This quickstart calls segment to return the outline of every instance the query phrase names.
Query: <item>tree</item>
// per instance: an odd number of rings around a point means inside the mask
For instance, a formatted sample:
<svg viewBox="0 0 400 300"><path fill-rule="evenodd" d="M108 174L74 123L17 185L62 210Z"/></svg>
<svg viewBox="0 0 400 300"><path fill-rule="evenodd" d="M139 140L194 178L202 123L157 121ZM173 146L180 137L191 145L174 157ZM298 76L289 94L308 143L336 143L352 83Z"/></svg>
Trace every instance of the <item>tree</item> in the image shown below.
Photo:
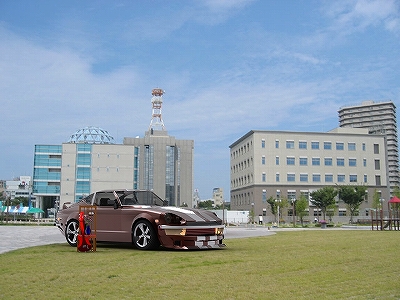
<svg viewBox="0 0 400 300"><path fill-rule="evenodd" d="M313 198L310 200L313 205L317 206L317 208L321 209L323 215L323 219L325 220L327 207L328 207L335 204L335 198L337 194L337 192L334 188L330 186L327 186L310 193L310 196Z"/></svg>
<svg viewBox="0 0 400 300"><path fill-rule="evenodd" d="M327 209L326 213L329 218L329 222L332 222L332 217L334 216L336 209L336 204L331 204L333 205L329 205L327 208Z"/></svg>
<svg viewBox="0 0 400 300"><path fill-rule="evenodd" d="M295 208L296 215L299 216L302 228L303 226L303 220L304 216L308 215L308 213L306 210L306 209L308 206L308 199L303 195L302 195L299 197L301 198L296 201Z"/></svg>
<svg viewBox="0 0 400 300"><path fill-rule="evenodd" d="M212 204L212 200L206 200L204 201L200 201L198 204L198 208L208 209L212 209L213 208Z"/></svg>
<svg viewBox="0 0 400 300"><path fill-rule="evenodd" d="M343 186L339 187L339 192L340 198L346 204L350 211L350 223L353 223L353 217L361 204L364 201L366 193L366 187L364 186Z"/></svg>
<svg viewBox="0 0 400 300"><path fill-rule="evenodd" d="M275 219L275 223L277 219L277 203L276 203L274 198L272 196L267 199L267 203L270 205L270 209L273 216L274 214Z"/></svg>
<svg viewBox="0 0 400 300"><path fill-rule="evenodd" d="M375 189L373 196L372 207L373 208L377 210L382 208L381 198L380 197L380 193Z"/></svg>

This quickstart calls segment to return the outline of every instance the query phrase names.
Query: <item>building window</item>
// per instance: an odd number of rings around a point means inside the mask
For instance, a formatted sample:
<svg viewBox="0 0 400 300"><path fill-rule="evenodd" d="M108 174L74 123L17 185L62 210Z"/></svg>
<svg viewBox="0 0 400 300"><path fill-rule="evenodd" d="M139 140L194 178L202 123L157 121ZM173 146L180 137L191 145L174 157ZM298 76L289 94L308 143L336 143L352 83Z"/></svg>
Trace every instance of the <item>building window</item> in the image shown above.
<svg viewBox="0 0 400 300"><path fill-rule="evenodd" d="M276 173L276 182L279 182L280 180L280 174L278 173Z"/></svg>
<svg viewBox="0 0 400 300"><path fill-rule="evenodd" d="M364 157L363 162L363 166L366 167L367 165L367 161Z"/></svg>
<svg viewBox="0 0 400 300"><path fill-rule="evenodd" d="M295 180L295 174L293 173L288 173L287 176L287 181L290 182L294 182Z"/></svg>
<svg viewBox="0 0 400 300"><path fill-rule="evenodd" d="M267 197L267 192L268 191L264 190L262 192L262 199L263 203L266 203Z"/></svg>
<svg viewBox="0 0 400 300"><path fill-rule="evenodd" d="M374 154L379 154L379 144L374 144Z"/></svg>
<svg viewBox="0 0 400 300"><path fill-rule="evenodd" d="M266 173L262 173L262 182L266 182Z"/></svg>
<svg viewBox="0 0 400 300"><path fill-rule="evenodd" d="M261 142L261 147L264 148L265 148L265 142L264 138Z"/></svg>
<svg viewBox="0 0 400 300"><path fill-rule="evenodd" d="M377 186L380 186L381 184L381 176L379 175L375 175L375 182Z"/></svg>
<svg viewBox="0 0 400 300"><path fill-rule="evenodd" d="M341 182L345 182L345 175L341 174L338 174L337 177L337 181L343 183Z"/></svg>
<svg viewBox="0 0 400 300"><path fill-rule="evenodd" d="M337 166L344 166L344 158L337 158Z"/></svg>
<svg viewBox="0 0 400 300"><path fill-rule="evenodd" d="M357 182L357 175L353 174L350 174L349 178L350 180L350 182Z"/></svg>
<svg viewBox="0 0 400 300"><path fill-rule="evenodd" d="M319 166L320 164L320 158L318 157L313 157L312 160L312 165L315 166Z"/></svg>
<svg viewBox="0 0 400 300"><path fill-rule="evenodd" d="M365 151L366 151L366 147L365 143L362 143L362 150Z"/></svg>
<svg viewBox="0 0 400 300"><path fill-rule="evenodd" d="M307 142L305 141L299 141L299 149L307 149Z"/></svg>
<svg viewBox="0 0 400 300"><path fill-rule="evenodd" d="M314 174L312 175L313 179L313 182L320 182L321 181L320 174Z"/></svg>
<svg viewBox="0 0 400 300"><path fill-rule="evenodd" d="M262 165L265 165L265 156L262 156Z"/></svg>
<svg viewBox="0 0 400 300"><path fill-rule="evenodd" d="M356 149L356 143L352 142L349 142L348 145L348 150L351 151L355 151Z"/></svg>
<svg viewBox="0 0 400 300"><path fill-rule="evenodd" d="M294 149L294 141L286 141L286 149Z"/></svg>
<svg viewBox="0 0 400 300"><path fill-rule="evenodd" d="M324 159L324 165L327 166L332 166L332 158L327 157L325 158Z"/></svg>
<svg viewBox="0 0 400 300"><path fill-rule="evenodd" d="M275 148L278 149L279 149L279 140L276 140L275 143Z"/></svg>
<svg viewBox="0 0 400 300"><path fill-rule="evenodd" d="M375 170L380 170L380 160L379 159L375 159Z"/></svg>
<svg viewBox="0 0 400 300"><path fill-rule="evenodd" d="M295 165L295 158L293 157L287 157L287 165Z"/></svg>
<svg viewBox="0 0 400 300"><path fill-rule="evenodd" d="M344 150L344 143L342 142L336 142L336 150Z"/></svg>
<svg viewBox="0 0 400 300"><path fill-rule="evenodd" d="M299 164L303 166L307 166L308 163L307 158L308 157L300 157L299 160Z"/></svg>
<svg viewBox="0 0 400 300"><path fill-rule="evenodd" d="M276 156L276 165L279 165L279 156Z"/></svg>
<svg viewBox="0 0 400 300"><path fill-rule="evenodd" d="M308 182L308 174L301 173L300 176L300 182Z"/></svg>
<svg viewBox="0 0 400 300"><path fill-rule="evenodd" d="M312 141L311 144L311 149L315 149L315 150L319 149L319 142L317 141Z"/></svg>
<svg viewBox="0 0 400 300"><path fill-rule="evenodd" d="M333 175L331 174L325 174L325 182L333 182Z"/></svg>
<svg viewBox="0 0 400 300"><path fill-rule="evenodd" d="M354 158L349 158L349 166L354 167L356 167L357 163L356 165L356 159Z"/></svg>
<svg viewBox="0 0 400 300"><path fill-rule="evenodd" d="M366 173L364 176L364 183L367 183L368 182Z"/></svg>
<svg viewBox="0 0 400 300"><path fill-rule="evenodd" d="M332 148L332 143L330 142L324 142L324 150L331 150Z"/></svg>

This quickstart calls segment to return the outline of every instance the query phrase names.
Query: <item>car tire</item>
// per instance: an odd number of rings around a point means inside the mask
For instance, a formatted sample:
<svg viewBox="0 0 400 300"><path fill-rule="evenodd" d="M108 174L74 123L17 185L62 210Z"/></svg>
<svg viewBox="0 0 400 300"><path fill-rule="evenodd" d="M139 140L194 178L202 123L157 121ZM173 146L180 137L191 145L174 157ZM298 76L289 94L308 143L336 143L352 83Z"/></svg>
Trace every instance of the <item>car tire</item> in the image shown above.
<svg viewBox="0 0 400 300"><path fill-rule="evenodd" d="M79 224L77 220L73 219L71 219L71 220L67 222L65 233L65 236L67 241L70 246L75 247L77 246L77 238L79 231Z"/></svg>
<svg viewBox="0 0 400 300"><path fill-rule="evenodd" d="M147 250L156 249L160 244L156 233L154 228L150 222L146 220L140 220L134 224L132 236L134 246L138 249L143 250Z"/></svg>

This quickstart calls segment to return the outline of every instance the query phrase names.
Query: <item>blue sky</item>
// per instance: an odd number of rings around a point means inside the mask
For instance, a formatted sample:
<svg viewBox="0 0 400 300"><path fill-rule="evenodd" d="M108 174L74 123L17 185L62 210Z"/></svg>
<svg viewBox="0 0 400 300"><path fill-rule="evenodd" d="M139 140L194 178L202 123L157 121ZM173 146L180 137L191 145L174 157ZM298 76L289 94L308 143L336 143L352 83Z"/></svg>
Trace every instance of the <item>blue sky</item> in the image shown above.
<svg viewBox="0 0 400 300"><path fill-rule="evenodd" d="M121 144L124 137L143 136L151 121L151 89L158 87L165 90L162 116L168 133L179 139L195 140L194 187L199 189L201 199L210 198L214 187L224 187L225 199L229 200L229 145L251 130L328 131L338 126L337 110L342 106L359 104L366 100L384 101L391 100L399 107L400 89L400 0L348 0L344 1L282 0L257 0L103 1L12 1L0 0L0 68L1 140L0 178L8 180L21 175L32 175L34 144L62 144L78 129L88 126L98 126L108 131Z"/></svg>

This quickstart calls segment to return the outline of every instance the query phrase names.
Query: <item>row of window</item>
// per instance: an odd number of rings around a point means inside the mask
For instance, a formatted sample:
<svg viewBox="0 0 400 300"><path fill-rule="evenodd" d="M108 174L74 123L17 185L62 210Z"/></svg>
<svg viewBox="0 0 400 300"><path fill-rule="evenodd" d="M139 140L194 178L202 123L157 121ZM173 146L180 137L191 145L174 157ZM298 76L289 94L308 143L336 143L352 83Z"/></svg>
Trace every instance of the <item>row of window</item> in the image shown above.
<svg viewBox="0 0 400 300"><path fill-rule="evenodd" d="M324 150L332 150L335 145L335 149L340 151L345 150L345 142L336 142L334 143L330 141L324 141L322 146ZM298 141L298 149L306 149L310 146L310 149L316 150L320 150L320 141L311 141L309 145L309 141ZM357 151L356 142L347 142L347 151ZM295 149L295 140L286 140L286 149ZM374 153L379 155L379 144L374 144ZM275 149L279 149L280 145L280 141L276 139L275 144ZM266 147L266 143L265 139L261 139L261 147L264 148ZM362 143L361 147L362 151L366 151L366 144Z"/></svg>
<svg viewBox="0 0 400 300"><path fill-rule="evenodd" d="M321 164L321 158L319 157L312 157L311 161L311 165L314 166L320 166ZM289 156L287 157L286 158L286 165L295 165L296 160L295 157ZM299 157L299 165L302 166L308 166L308 157ZM333 158L331 157L325 157L324 160L324 165L327 166L333 166ZM348 161L348 166L351 167L356 167L357 165L357 159L355 158L349 158ZM345 166L345 158L336 158L336 166ZM380 161L379 159L375 159L375 170L380 170ZM280 157L276 155L275 162L276 165L280 165ZM264 165L266 164L266 160L265 156L262 156L261 160L261 164ZM367 161L364 157L363 162L363 167L367 167Z"/></svg>
<svg viewBox="0 0 400 300"><path fill-rule="evenodd" d="M298 176L299 182L308 183L311 179L311 182L320 183L322 179L321 174L317 173L312 174L310 178L309 173L302 173L298 174L292 173L286 173L286 182L296 182L296 176ZM346 183L346 174L336 174L336 183ZM324 182L329 183L334 183L334 174L324 174ZM358 178L357 174L350 174L347 182L353 183L358 183ZM381 183L381 179L380 175L375 175L375 184L379 186ZM281 179L280 173L275 173L275 181L280 183ZM267 182L266 174L262 172L262 179L261 177L262 182ZM363 183L368 183L368 177L365 173L363 176Z"/></svg>

